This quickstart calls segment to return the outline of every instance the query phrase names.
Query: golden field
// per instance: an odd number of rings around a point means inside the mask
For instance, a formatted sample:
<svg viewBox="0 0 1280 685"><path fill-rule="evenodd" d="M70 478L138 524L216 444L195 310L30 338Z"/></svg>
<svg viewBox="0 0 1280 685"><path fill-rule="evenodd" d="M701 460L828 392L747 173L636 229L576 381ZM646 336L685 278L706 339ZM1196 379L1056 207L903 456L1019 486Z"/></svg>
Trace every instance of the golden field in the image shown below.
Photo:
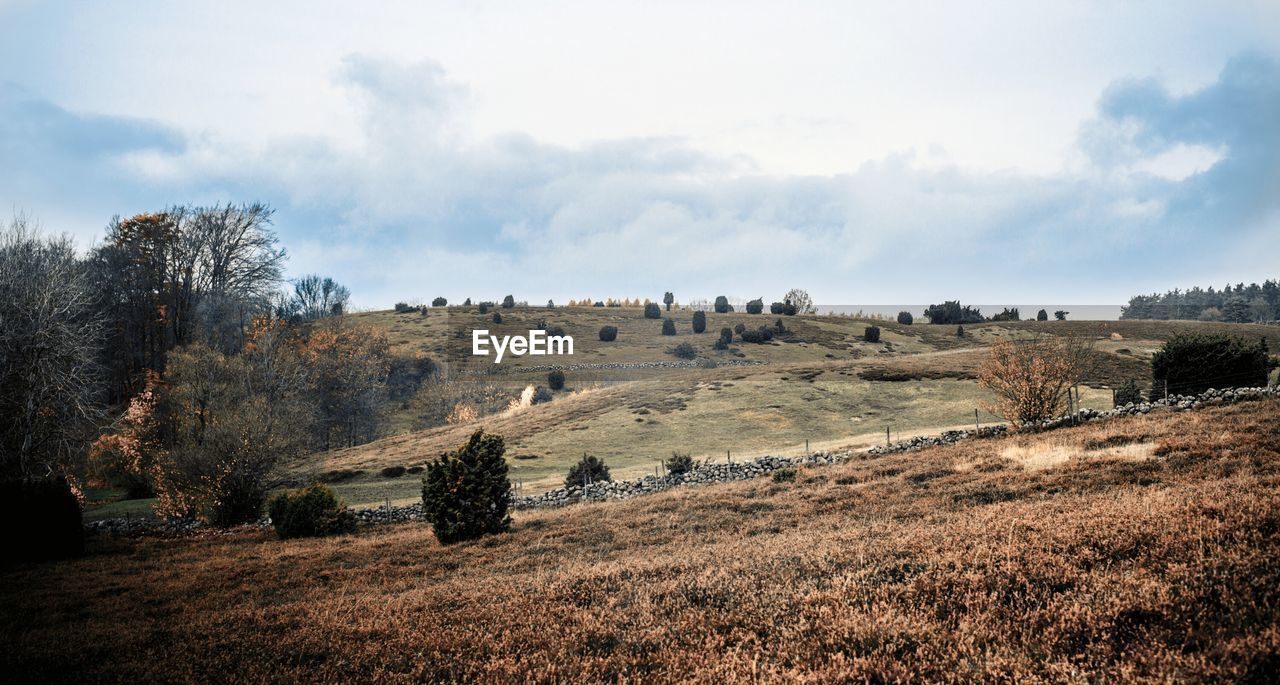
<svg viewBox="0 0 1280 685"><path fill-rule="evenodd" d="M350 682L895 682L1272 681L1280 662L1280 401L1266 400L1185 413L1160 412L1041 434L1014 435L800 471L794 484L759 480L676 490L631 500L517 514L511 533L445 548L424 524L385 525L338 538L282 542L257 529L192 539L94 540L86 559L13 568L2 575L4 672L28 680Z"/></svg>

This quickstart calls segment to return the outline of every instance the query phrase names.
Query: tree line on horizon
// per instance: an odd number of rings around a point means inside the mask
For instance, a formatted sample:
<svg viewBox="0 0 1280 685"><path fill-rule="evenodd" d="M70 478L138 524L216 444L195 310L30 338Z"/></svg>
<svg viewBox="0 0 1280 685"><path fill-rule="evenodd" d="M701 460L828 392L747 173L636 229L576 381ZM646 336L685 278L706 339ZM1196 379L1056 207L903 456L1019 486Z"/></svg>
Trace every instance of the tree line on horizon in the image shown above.
<svg viewBox="0 0 1280 685"><path fill-rule="evenodd" d="M1280 280L1268 279L1260 285L1256 283L1228 285L1217 291L1212 285L1205 289L1198 286L1186 290L1174 289L1167 292L1133 296L1122 308L1120 318L1127 320L1193 320L1250 323L1267 322L1280 320Z"/></svg>

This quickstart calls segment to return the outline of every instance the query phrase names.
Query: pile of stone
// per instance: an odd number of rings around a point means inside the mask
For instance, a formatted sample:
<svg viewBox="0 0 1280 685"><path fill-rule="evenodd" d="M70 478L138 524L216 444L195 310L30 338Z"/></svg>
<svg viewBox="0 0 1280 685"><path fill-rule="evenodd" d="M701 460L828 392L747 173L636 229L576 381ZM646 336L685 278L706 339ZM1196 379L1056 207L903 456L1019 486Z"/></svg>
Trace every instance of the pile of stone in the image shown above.
<svg viewBox="0 0 1280 685"><path fill-rule="evenodd" d="M868 454L875 455L889 454L913 450L927 447L951 444L974 437L991 437L1004 434L1009 430L1006 425L994 425L967 430L955 430L945 431L937 436L915 436L892 444L876 446L868 450Z"/></svg>
<svg viewBox="0 0 1280 685"><path fill-rule="evenodd" d="M544 372L555 370L567 371L598 370L658 369L671 368L700 368L709 364L706 360L660 360L643 362L581 363L503 367L491 372L477 375L490 375L500 373ZM733 367L763 365L764 361L745 359L715 359L714 363L715 367Z"/></svg>
<svg viewBox="0 0 1280 685"><path fill-rule="evenodd" d="M818 452L801 457L766 456L747 461L697 464L688 473L659 476L649 475L639 479L599 482L553 490L537 495L513 498L513 507L519 509L550 507L585 501L599 501L628 498L681 486L730 482L761 477L779 469L808 465L831 464L846 461L852 456L852 452Z"/></svg>

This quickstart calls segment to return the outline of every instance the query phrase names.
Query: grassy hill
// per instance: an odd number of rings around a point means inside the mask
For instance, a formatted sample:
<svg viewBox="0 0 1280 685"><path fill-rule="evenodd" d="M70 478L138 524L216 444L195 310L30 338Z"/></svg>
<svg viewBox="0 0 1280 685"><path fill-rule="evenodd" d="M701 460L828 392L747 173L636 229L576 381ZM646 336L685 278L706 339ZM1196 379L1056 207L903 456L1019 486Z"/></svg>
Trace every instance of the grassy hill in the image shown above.
<svg viewBox="0 0 1280 685"><path fill-rule="evenodd" d="M703 359L720 364L716 368L661 369L588 368L569 371L567 390L556 394L555 401L463 424L415 431L409 411L392 420L397 434L364 446L314 455L291 466L293 478L302 481L340 470L363 472L336 486L348 501L357 504L406 502L419 498L417 479L411 476L387 479L378 474L386 466L418 466L460 443L479 426L507 437L513 456L511 478L521 483L528 494L558 487L568 466L585 452L604 458L617 477L647 474L675 450L703 459L750 458L762 454L794 454L803 450L868 445L884 440L887 427L891 434L923 434L980 422L1000 422L980 407L990 397L973 379L989 343L1039 333L1085 336L1095 341L1097 369L1082 392L1083 406L1102 409L1111 407L1110 388L1127 378L1149 378L1149 357L1165 339L1180 331L1229 331L1241 335L1276 334L1271 327L1198 322L995 322L966 327L966 338L956 338L954 326L898 323L841 316L781 317L789 332L766 345L735 343L729 351L711 349L719 329L742 323L751 328L774 323L780 317L767 315L709 313L706 334L692 334L691 310L663 314L677 320L678 336L660 336L661 321L644 318L641 309L584 308L494 310L481 316L476 309L431 310L427 316L374 311L353 316L351 322L383 331L400 354L423 353L446 362L453 373L491 373L495 364L470 357L470 329L488 328L496 334L522 333L545 321L549 326L562 326L578 344L571 362L577 365L635 364L676 360L665 351L678 342L694 343ZM503 360L499 375L479 376L485 382L502 384L513 398L528 384L546 384L546 370L522 370L566 360L544 356ZM606 344L596 334L603 324L619 327L618 340ZM866 326L877 325L883 330L879 344L862 339ZM758 362L758 366L725 366L736 361ZM503 324L492 325L492 311L500 312Z"/></svg>
<svg viewBox="0 0 1280 685"><path fill-rule="evenodd" d="M50 679L162 681L205 679L211 672L228 681L546 682L695 680L707 682L812 681L1216 681L1267 682L1280 664L1280 432L1280 401L1266 400L1187 413L1158 412L1042 434L1010 436L801 470L793 484L759 480L669 491L632 500L517 513L512 533L442 548L424 524L382 526L338 538L281 542L258 530L185 540L97 540L84 560L17 568L0 574L5 671Z"/></svg>

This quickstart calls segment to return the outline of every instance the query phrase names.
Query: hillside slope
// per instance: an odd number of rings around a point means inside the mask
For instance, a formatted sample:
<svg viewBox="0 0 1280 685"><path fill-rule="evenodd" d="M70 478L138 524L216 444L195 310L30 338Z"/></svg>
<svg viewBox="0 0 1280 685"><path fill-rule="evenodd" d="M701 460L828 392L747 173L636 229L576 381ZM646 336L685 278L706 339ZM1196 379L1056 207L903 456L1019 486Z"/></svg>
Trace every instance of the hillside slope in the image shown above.
<svg viewBox="0 0 1280 685"><path fill-rule="evenodd" d="M443 549L423 525L386 526L335 539L278 542L261 531L204 540L102 541L86 560L16 569L0 577L5 672L88 679L195 680L214 672L229 680L319 681L654 681L753 682L761 680L862 681L1266 680L1280 666L1280 402L1273 399L1182 413L1159 412L1036 435L1017 435L803 470L793 484L758 481L676 490L632 500L518 514L512 533Z"/></svg>

